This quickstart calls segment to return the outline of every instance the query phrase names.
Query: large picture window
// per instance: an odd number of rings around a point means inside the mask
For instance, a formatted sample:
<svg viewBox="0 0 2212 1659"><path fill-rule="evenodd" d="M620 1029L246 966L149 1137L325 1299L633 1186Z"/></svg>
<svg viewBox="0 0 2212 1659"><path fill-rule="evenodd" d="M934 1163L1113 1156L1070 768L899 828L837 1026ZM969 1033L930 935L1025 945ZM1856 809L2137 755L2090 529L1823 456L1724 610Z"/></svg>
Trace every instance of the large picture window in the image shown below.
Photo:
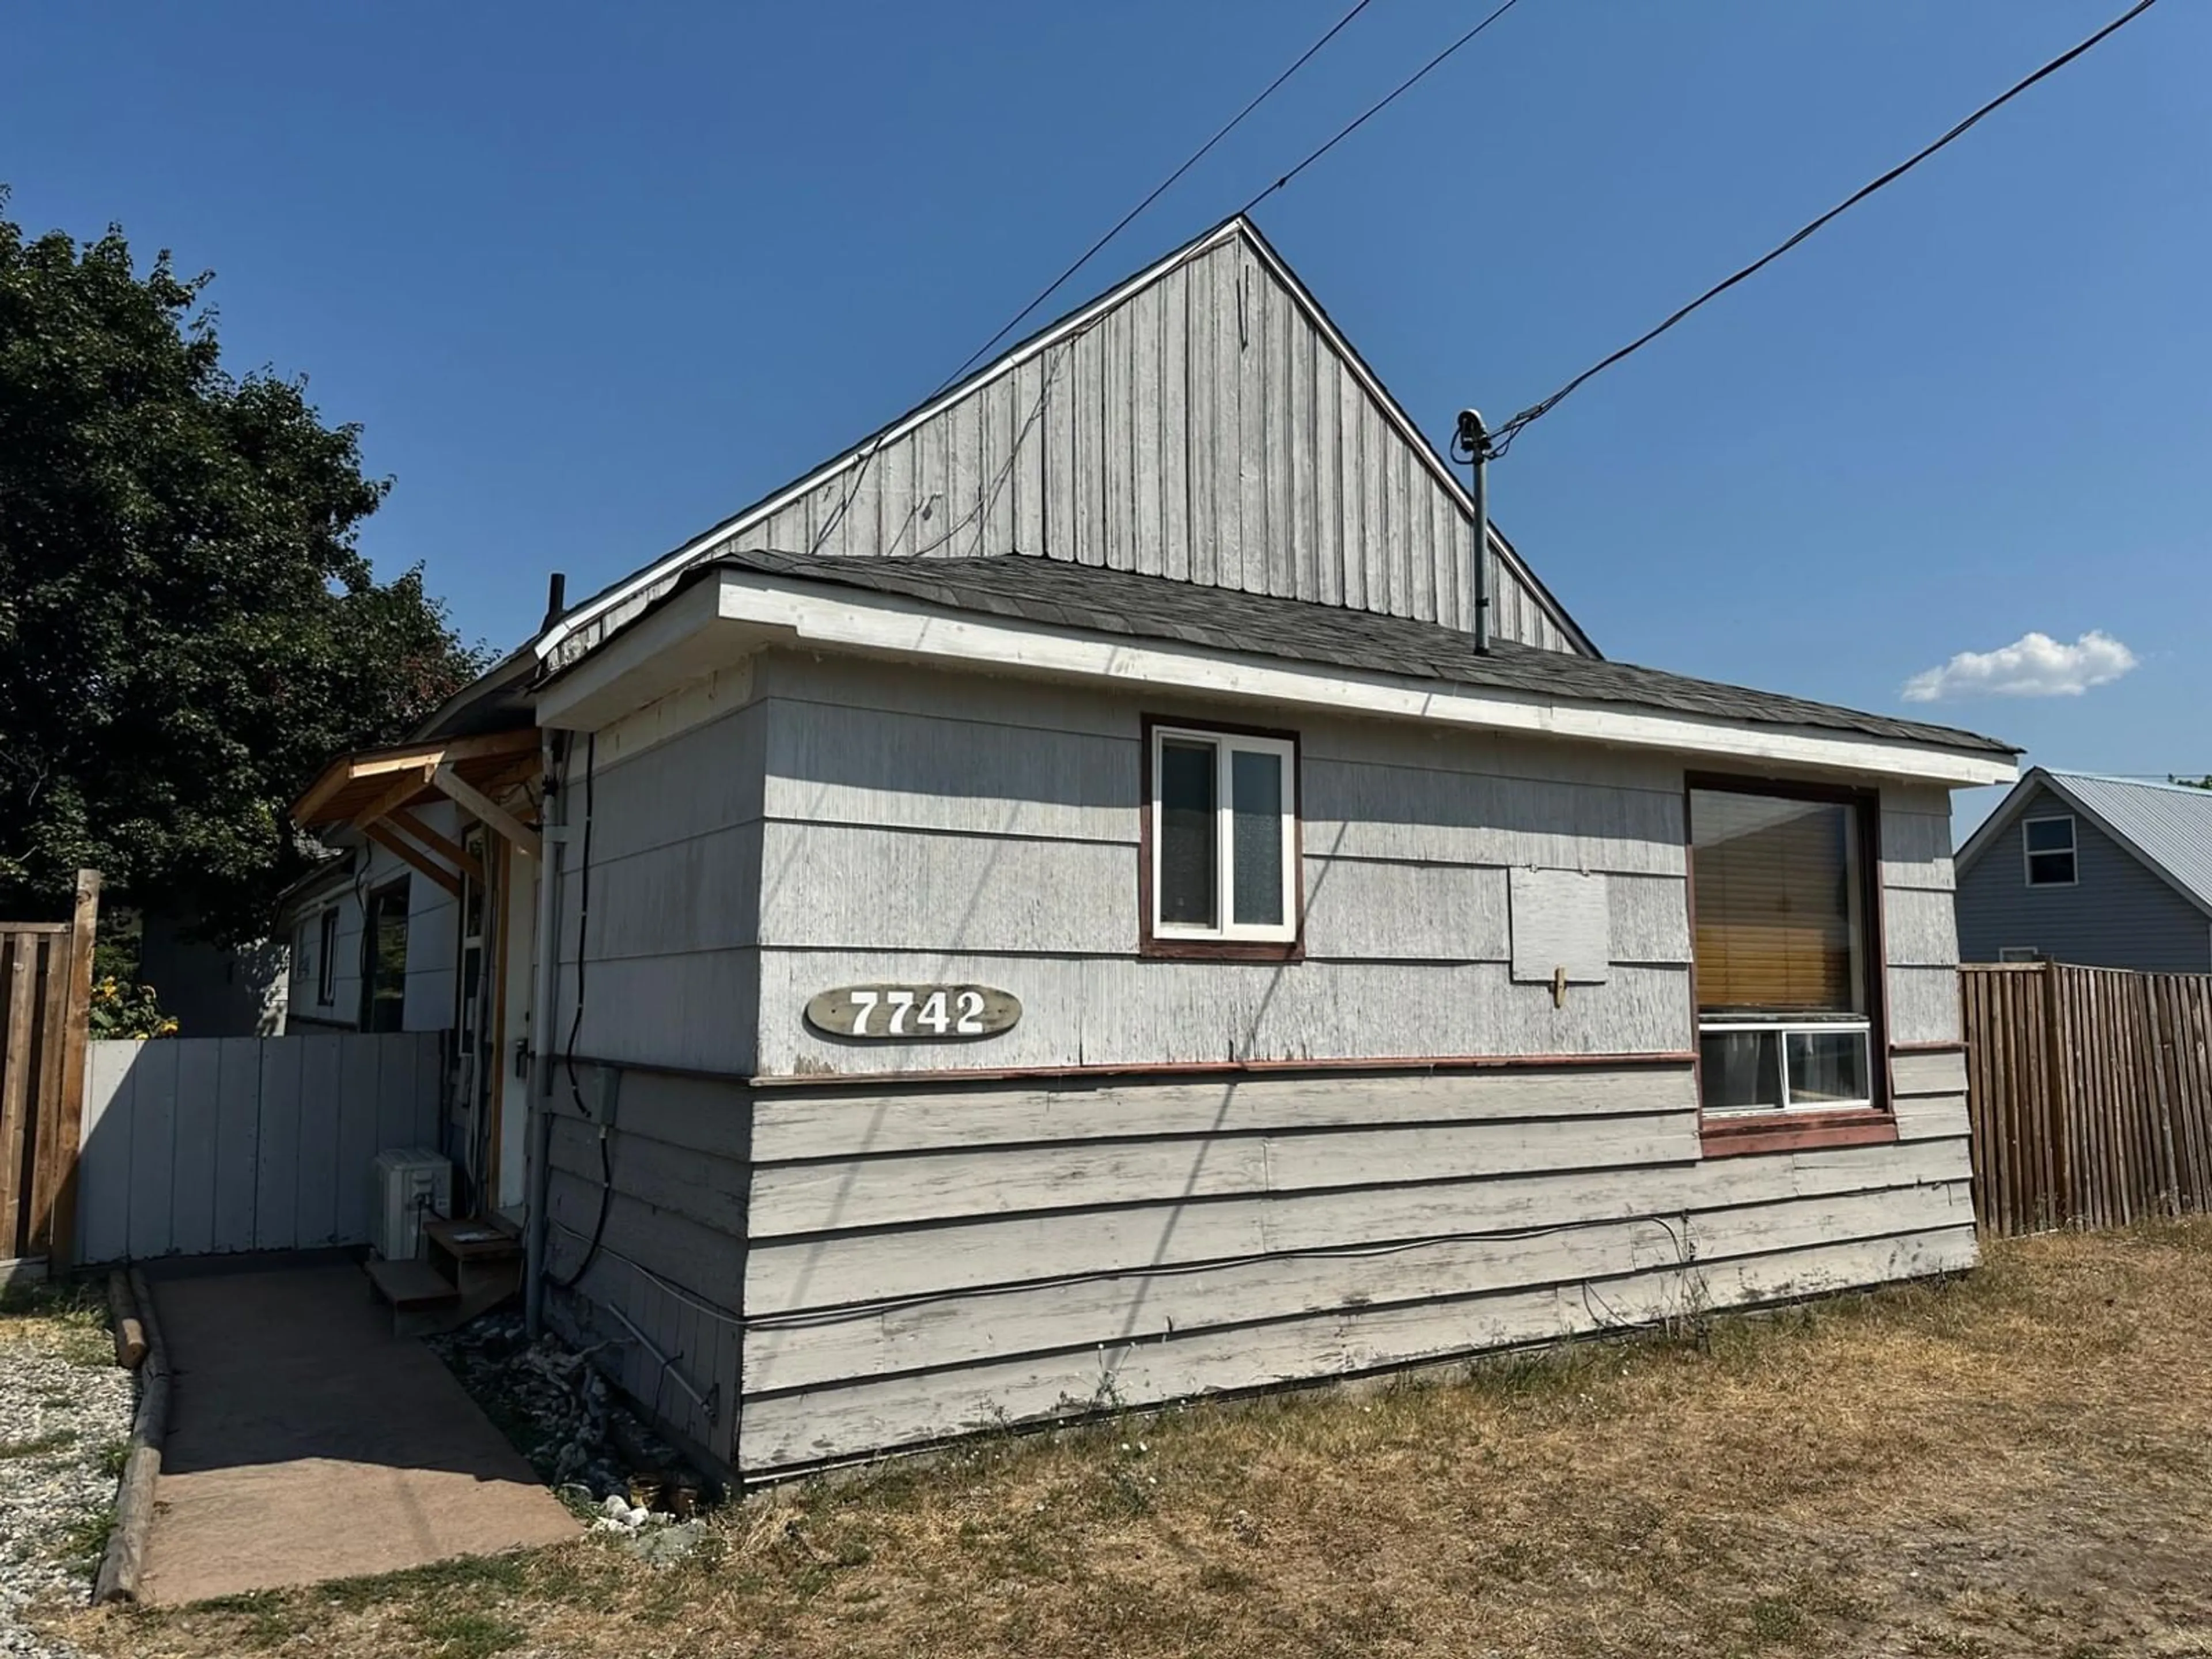
<svg viewBox="0 0 2212 1659"><path fill-rule="evenodd" d="M1875 948L1869 920L1868 804L1864 799L1785 793L1777 788L1706 784L1690 790L1690 856L1703 1107L1708 1115L1869 1109L1876 1104L1873 1058Z"/></svg>
<svg viewBox="0 0 2212 1659"><path fill-rule="evenodd" d="M1218 955L1240 945L1279 957L1291 951L1297 939L1299 896L1296 741L1288 735L1154 723L1146 731L1147 786L1144 896L1145 944L1156 953L1174 954L1180 946Z"/></svg>

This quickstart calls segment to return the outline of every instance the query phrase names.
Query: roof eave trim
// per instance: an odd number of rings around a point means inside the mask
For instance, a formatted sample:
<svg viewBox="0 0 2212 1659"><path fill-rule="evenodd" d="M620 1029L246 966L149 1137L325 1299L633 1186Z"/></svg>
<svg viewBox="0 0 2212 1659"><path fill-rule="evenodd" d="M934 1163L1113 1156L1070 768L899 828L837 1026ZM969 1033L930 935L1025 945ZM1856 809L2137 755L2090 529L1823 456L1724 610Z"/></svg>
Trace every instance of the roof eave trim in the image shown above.
<svg viewBox="0 0 2212 1659"><path fill-rule="evenodd" d="M661 612L656 627L625 635L540 687L539 717L547 726L592 730L626 712L618 681L697 641L708 629L727 625L753 647L775 643L876 655L937 666L1081 681L1504 732L1785 768L1794 767L1953 786L2011 783L2017 769L2009 757L1856 733L1723 720L1639 705L1583 702L1148 640L961 611L917 601L725 566L715 568L712 599Z"/></svg>

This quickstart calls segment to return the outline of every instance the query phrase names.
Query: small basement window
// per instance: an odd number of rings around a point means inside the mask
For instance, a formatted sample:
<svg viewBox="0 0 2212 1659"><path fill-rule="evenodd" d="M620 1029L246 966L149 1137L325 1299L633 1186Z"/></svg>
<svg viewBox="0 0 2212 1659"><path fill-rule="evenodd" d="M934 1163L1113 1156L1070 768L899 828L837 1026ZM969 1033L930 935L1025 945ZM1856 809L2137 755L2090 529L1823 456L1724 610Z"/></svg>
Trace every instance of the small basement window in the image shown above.
<svg viewBox="0 0 2212 1659"><path fill-rule="evenodd" d="M1873 1110L1877 1104L1873 1060L1874 961L1868 916L1869 803L1866 798L1716 786L1693 787L1690 793L1691 857L1702 1104L1706 1115Z"/></svg>
<svg viewBox="0 0 2212 1659"><path fill-rule="evenodd" d="M2075 885L2077 879L2075 819L2071 814L2026 819L2022 826L2026 880L2028 886Z"/></svg>
<svg viewBox="0 0 2212 1659"><path fill-rule="evenodd" d="M2037 947L2025 946L2000 946L1998 958L1999 963L2032 964L2042 960Z"/></svg>
<svg viewBox="0 0 2212 1659"><path fill-rule="evenodd" d="M1296 739L1292 734L1158 724L1147 730L1144 943L1150 953L1239 954L1220 947L1247 946L1277 958L1293 952L1298 933L1298 843Z"/></svg>

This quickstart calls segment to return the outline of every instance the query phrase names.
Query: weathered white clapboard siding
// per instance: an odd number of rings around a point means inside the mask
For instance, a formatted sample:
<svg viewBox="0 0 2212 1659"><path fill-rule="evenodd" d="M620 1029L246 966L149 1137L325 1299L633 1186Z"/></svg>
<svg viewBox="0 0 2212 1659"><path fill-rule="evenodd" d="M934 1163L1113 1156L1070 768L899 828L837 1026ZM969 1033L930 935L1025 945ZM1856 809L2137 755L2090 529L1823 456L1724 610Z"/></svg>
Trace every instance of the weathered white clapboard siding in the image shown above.
<svg viewBox="0 0 2212 1659"><path fill-rule="evenodd" d="M1688 1066L1260 1076L1079 1086L1013 1081L917 1090L800 1085L751 1091L752 1244L746 1259L743 1469L753 1475L952 1436L988 1423L1051 1416L1100 1399L1140 1403L1401 1364L1716 1307L1960 1267L1973 1261L1969 1170L1957 1055L1898 1055L1902 1140L1892 1145L1701 1158Z"/></svg>
<svg viewBox="0 0 2212 1659"><path fill-rule="evenodd" d="M1606 768L1566 746L1470 734L1441 741L1370 722L1323 718L1301 729L1307 960L1295 966L1137 961L1141 716L1183 711L1148 706L1136 693L1001 687L988 680L771 653L753 676L764 728L758 1070L766 1074L1466 1054L1680 1053L1690 1045L1680 767L1639 757ZM800 1018L806 999L825 986L896 976L996 984L1023 1000L1022 1024L985 1045L846 1044L811 1033ZM1505 880L1516 864L1606 872L1613 971L1554 1006L1548 987L1511 982Z"/></svg>
<svg viewBox="0 0 2212 1659"><path fill-rule="evenodd" d="M91 1042L79 1164L78 1255L88 1261L355 1244L368 1241L372 1161L382 1149L435 1144L443 1085L440 1033L332 1033L266 1038L184 1038Z"/></svg>
<svg viewBox="0 0 2212 1659"><path fill-rule="evenodd" d="M1168 1081L921 1085L893 1096L878 1086L844 1090L767 1088L754 1096L750 1154L760 1166L893 1154L1061 1144L1100 1139L1160 1141L1231 1135L1525 1120L1591 1119L1693 1109L1696 1100L1686 1065L1645 1070L1571 1067L1425 1073L1395 1072L1238 1075Z"/></svg>
<svg viewBox="0 0 2212 1659"><path fill-rule="evenodd" d="M758 1073L769 1077L1015 1067L1127 1066L1250 1060L1347 1060L1457 1056L1682 1054L1692 1030L1687 966L1613 964L1607 983L1571 987L1563 1006L1555 1006L1549 985L1513 982L1504 963L1308 962L1294 964L1013 955L765 949L759 953ZM983 1044L830 1041L811 1031L801 1018L806 1000L825 987L881 981L986 983L1013 993L1024 1006L1019 1024Z"/></svg>
<svg viewBox="0 0 2212 1659"><path fill-rule="evenodd" d="M570 753L563 779L570 829L560 888L559 970L554 1008L561 1048L592 1057L745 1074L752 1068L762 892L764 709L738 700L750 691L750 678L725 682L705 701L678 693L619 723L589 756L580 744ZM582 907L586 767L591 767L589 914ZM586 987L579 1017L576 969L580 949Z"/></svg>
<svg viewBox="0 0 2212 1659"><path fill-rule="evenodd" d="M1883 791L1881 830L1884 943L1888 966L1888 1041L1898 1045L1960 1041L1962 1028L1957 971L1959 951L1954 901L1948 795L1943 791L1923 787L1890 787Z"/></svg>
<svg viewBox="0 0 2212 1659"><path fill-rule="evenodd" d="M1894 1044L1951 1043L1961 1040L1961 1026L1959 977L1954 966L1892 966L1887 969L1889 1039Z"/></svg>
<svg viewBox="0 0 2212 1659"><path fill-rule="evenodd" d="M1960 1269L1975 1261L1974 1230L1965 1215L1952 1225L1713 1263L1658 1267L1534 1288L1102 1343L1097 1346L749 1399L744 1416L742 1462L747 1473L764 1473L1106 1406L1256 1389L1647 1323L1673 1316Z"/></svg>
<svg viewBox="0 0 2212 1659"><path fill-rule="evenodd" d="M548 1304L571 1336L597 1349L614 1379L671 1428L725 1463L733 1462L742 1343L737 1305L745 1277L749 1120L742 1094L731 1085L637 1072L624 1073L611 1090L599 1068L580 1067L580 1091L589 1109L613 1113L606 1145L611 1176L603 1228L599 1125L586 1120L569 1095L556 1092L550 1161L548 1272L557 1286L583 1268L574 1287L557 1291ZM601 1230L601 1249L586 1267L586 1249L595 1230ZM668 1363L665 1365L615 1314L624 1316ZM712 1403L705 1407L671 1380L672 1374Z"/></svg>
<svg viewBox="0 0 2212 1659"><path fill-rule="evenodd" d="M1352 1243L1382 1243L1469 1231L1523 1229L1668 1216L1732 1205L1966 1182L1969 1166L1963 1135L1916 1143L1722 1159L1648 1169L1498 1176L1380 1188L1301 1193L1195 1202L1171 1200L1077 1212L1036 1212L930 1226L925 1232L863 1231L757 1243L747 1259L746 1306L762 1315L956 1292L1086 1273L1128 1273L1277 1252L1322 1249Z"/></svg>
<svg viewBox="0 0 2212 1659"><path fill-rule="evenodd" d="M763 1314L745 1343L744 1382L752 1395L914 1370L955 1369L1048 1350L1055 1343L1090 1350L1197 1330L1625 1276L1651 1270L1811 1249L1837 1241L1944 1230L1971 1223L1971 1194L1957 1184L1796 1200L1670 1217L1562 1225L1560 1229L1498 1237L1449 1237L1381 1251L1273 1255L1225 1261L1206 1271L1143 1272L918 1303L842 1320L778 1324Z"/></svg>
<svg viewBox="0 0 2212 1659"><path fill-rule="evenodd" d="M856 556L964 556L1024 553L1464 626L1470 624L1474 532L1468 501L1451 470L1364 370L1304 289L1246 225L1232 224L1131 281L1072 324L1012 351L925 414L856 447L672 556L578 623L554 653L565 662L665 592L684 565L727 550L765 549ZM1499 636L1559 651L1584 648L1571 624L1502 542L1492 541L1493 628Z"/></svg>
<svg viewBox="0 0 2212 1659"><path fill-rule="evenodd" d="M1893 785L1884 787L1881 823L1881 847L1883 884L1887 890L1921 890L1949 892L1954 889L1950 810L1948 793L1937 788Z"/></svg>
<svg viewBox="0 0 2212 1659"><path fill-rule="evenodd" d="M1962 1050L1896 1054L1891 1059L1893 1104L1901 1139L1910 1140L1941 1138L1963 1142L1969 1132L1966 1055Z"/></svg>
<svg viewBox="0 0 2212 1659"><path fill-rule="evenodd" d="M1659 1164L1694 1160L1699 1149L1693 1113L1670 1110L1633 1116L1317 1131L1298 1134L1219 1136L1196 1140L1077 1141L1044 1147L1008 1148L760 1168L754 1176L751 1211L754 1240L865 1226L888 1226L975 1215L1075 1207L1173 1194L1190 1199L1433 1181L1542 1170Z"/></svg>

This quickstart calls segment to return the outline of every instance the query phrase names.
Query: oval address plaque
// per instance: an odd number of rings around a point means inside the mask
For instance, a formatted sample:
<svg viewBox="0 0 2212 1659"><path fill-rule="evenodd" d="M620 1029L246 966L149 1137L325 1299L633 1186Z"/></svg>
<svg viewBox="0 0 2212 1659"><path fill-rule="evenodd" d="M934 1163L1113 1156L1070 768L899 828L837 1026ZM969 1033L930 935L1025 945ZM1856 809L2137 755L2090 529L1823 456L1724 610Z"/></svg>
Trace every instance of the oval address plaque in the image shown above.
<svg viewBox="0 0 2212 1659"><path fill-rule="evenodd" d="M974 1039L1001 1034L1018 1024L1022 1013L1020 1001L1010 992L982 986L875 984L835 988L817 994L805 1006L805 1020L817 1030L835 1036L875 1041L922 1041Z"/></svg>

